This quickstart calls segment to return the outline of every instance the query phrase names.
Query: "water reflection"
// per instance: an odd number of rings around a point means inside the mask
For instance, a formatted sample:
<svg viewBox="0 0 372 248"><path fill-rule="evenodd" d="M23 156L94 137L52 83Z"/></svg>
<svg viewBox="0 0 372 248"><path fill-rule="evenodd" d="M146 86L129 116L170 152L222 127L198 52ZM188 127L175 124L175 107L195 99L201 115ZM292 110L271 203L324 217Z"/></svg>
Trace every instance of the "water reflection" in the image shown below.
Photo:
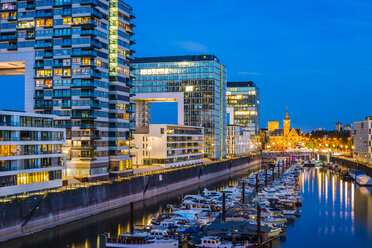
<svg viewBox="0 0 372 248"><path fill-rule="evenodd" d="M301 190L304 201L301 217L295 220L291 220L288 224L286 241L281 244L281 247L313 247L370 247L372 240L372 188L360 187L351 182L344 181L337 175L330 171L323 169L305 168L299 182L303 190ZM274 243L274 247L278 247Z"/></svg>
<svg viewBox="0 0 372 248"><path fill-rule="evenodd" d="M129 208L125 207L79 221L41 232L25 237L14 240L4 243L0 243L0 248L6 247L19 248L71 248L89 248L104 247L104 237L99 234L108 233L115 235L125 232L129 232ZM238 182L240 178L250 175L252 171L236 174L233 176L227 175L218 179L218 181L206 184L196 185L182 191L173 192L159 197L134 204L135 214L135 225L146 225L151 217L158 215L160 213L167 211L167 204L175 204L180 202L183 194L196 193L200 192L206 187L213 190L220 190L230 185L234 185Z"/></svg>

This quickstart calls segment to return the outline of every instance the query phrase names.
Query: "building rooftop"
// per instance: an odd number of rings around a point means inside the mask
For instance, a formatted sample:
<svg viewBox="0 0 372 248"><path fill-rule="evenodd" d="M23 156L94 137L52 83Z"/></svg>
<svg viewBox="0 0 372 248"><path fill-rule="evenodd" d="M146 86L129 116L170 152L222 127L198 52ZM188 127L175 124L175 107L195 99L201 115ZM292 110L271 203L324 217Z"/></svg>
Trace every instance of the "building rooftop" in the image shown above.
<svg viewBox="0 0 372 248"><path fill-rule="evenodd" d="M227 87L256 87L256 84L254 82L250 81L241 81L239 82L227 82Z"/></svg>
<svg viewBox="0 0 372 248"><path fill-rule="evenodd" d="M218 58L214 55L185 55L181 56L170 56L150 57L136 57L133 63L146 63L173 62L193 61L213 60L219 62Z"/></svg>
<svg viewBox="0 0 372 248"><path fill-rule="evenodd" d="M0 110L0 115L14 115L27 116L34 117L51 118L57 118L57 116L55 115L50 114L46 114L34 113L28 112L17 110Z"/></svg>

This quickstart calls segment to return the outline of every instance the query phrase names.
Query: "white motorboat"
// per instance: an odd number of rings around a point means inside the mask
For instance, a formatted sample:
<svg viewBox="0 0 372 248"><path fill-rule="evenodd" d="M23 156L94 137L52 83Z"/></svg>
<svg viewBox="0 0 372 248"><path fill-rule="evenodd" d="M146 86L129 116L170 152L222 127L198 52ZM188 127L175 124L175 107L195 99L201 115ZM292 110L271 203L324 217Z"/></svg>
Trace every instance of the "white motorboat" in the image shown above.
<svg viewBox="0 0 372 248"><path fill-rule="evenodd" d="M122 234L117 237L106 237L106 247L115 248L177 248L179 245L179 241L175 239L157 239L149 238L149 236L145 234Z"/></svg>

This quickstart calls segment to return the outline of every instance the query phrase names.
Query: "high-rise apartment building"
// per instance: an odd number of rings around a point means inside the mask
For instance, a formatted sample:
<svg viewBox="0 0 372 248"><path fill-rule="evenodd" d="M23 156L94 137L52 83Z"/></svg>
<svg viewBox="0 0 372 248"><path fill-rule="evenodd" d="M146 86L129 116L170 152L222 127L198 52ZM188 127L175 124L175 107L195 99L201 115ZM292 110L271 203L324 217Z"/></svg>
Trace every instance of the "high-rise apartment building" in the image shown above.
<svg viewBox="0 0 372 248"><path fill-rule="evenodd" d="M145 58L136 58L133 65L134 69L136 101L136 120L137 130L148 127L149 123L149 114L151 102L156 101L174 101L178 102L178 124L181 125L204 127L206 154L210 159L220 159L226 157L226 69L214 55L196 55L194 56L149 57Z"/></svg>
<svg viewBox="0 0 372 248"><path fill-rule="evenodd" d="M132 8L121 0L30 0L26 1L2 0L0 7L1 14L0 27L0 75L25 75L25 111L58 115L57 124L67 127L67 171L66 176L87 179L98 179L113 174L124 173L132 167L129 152L129 141L133 127L131 124L133 108L130 104L130 90L132 86L129 63L133 54L133 20Z"/></svg>
<svg viewBox="0 0 372 248"><path fill-rule="evenodd" d="M65 155L61 147L65 144L65 128L55 127L53 119L57 116L11 111L0 111L0 196L16 194L44 189L56 188L62 186L62 172L65 168Z"/></svg>
<svg viewBox="0 0 372 248"><path fill-rule="evenodd" d="M252 137L259 135L260 123L260 119L259 96L259 89L254 82L249 81L247 82L227 82L227 108L233 108L233 113L229 113L234 115L234 123L229 123L247 127L250 132Z"/></svg>

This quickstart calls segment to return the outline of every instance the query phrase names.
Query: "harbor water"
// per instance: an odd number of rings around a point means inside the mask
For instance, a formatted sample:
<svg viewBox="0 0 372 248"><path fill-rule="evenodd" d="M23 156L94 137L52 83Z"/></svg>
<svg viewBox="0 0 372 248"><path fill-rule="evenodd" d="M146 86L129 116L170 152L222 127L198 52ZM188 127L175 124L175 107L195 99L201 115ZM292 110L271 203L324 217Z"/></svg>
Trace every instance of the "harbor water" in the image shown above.
<svg viewBox="0 0 372 248"><path fill-rule="evenodd" d="M302 216L289 221L287 230L286 241L282 242L275 242L274 247L296 248L299 247L305 248L324 247L372 247L372 188L360 187L353 182L348 182L344 181L336 174L329 170L325 169L305 168L300 176L301 194L303 198Z"/></svg>
<svg viewBox="0 0 372 248"><path fill-rule="evenodd" d="M295 248L300 247L370 247L372 243L372 188L359 187L352 182L345 182L337 175L326 169L305 168L300 176L299 182L303 199L302 216L291 219L287 222L287 232L285 241L274 241L273 247ZM129 231L129 207L124 207L106 213L75 222L0 244L0 247L33 248L55 247L60 248L89 248L104 247L104 238L101 234L108 233L115 235ZM213 190L220 190L230 185L236 184L240 179L249 175L252 171L248 171L231 176L227 176L214 182L201 185L196 185L185 190L176 192L135 204L135 224L138 226L147 224L149 219L167 210L167 205L179 203L183 194L194 194L206 188Z"/></svg>

